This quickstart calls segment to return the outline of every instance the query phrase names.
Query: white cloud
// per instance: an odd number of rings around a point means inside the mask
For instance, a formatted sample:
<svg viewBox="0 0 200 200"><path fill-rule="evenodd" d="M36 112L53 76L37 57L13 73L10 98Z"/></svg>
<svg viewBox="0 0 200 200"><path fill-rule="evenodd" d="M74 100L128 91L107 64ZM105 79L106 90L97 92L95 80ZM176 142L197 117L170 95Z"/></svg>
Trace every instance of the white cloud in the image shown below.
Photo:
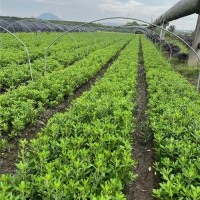
<svg viewBox="0 0 200 200"><path fill-rule="evenodd" d="M126 12L131 10L135 10L136 8L137 7L143 5L143 4L134 0L131 0L125 3L121 2L123 1L115 0L102 0L104 1L100 2L99 7L103 10L111 12Z"/></svg>
<svg viewBox="0 0 200 200"><path fill-rule="evenodd" d="M123 2L119 0L102 0L99 5L99 8L103 11L110 14L110 16L128 16L134 18L140 19L149 22L151 21L151 16L154 15L154 19L155 18L161 15L168 7L166 6L157 6L153 5L151 6L147 6L143 3L139 2L139 0L131 0L124 2ZM155 14L156 12L156 16Z"/></svg>
<svg viewBox="0 0 200 200"><path fill-rule="evenodd" d="M67 0L33 0L36 2L48 4L62 5L63 5L67 4Z"/></svg>
<svg viewBox="0 0 200 200"><path fill-rule="evenodd" d="M38 16L43 13L50 12L58 16L59 18L70 21L90 21L102 18L119 16L126 17L128 16L134 18L141 19L150 23L152 14L154 20L162 14L172 6L180 0L116 0L0 0L2 4L1 14L9 16L19 16L23 17ZM197 15L193 15L169 23L176 25L177 29L194 29L196 25Z"/></svg>

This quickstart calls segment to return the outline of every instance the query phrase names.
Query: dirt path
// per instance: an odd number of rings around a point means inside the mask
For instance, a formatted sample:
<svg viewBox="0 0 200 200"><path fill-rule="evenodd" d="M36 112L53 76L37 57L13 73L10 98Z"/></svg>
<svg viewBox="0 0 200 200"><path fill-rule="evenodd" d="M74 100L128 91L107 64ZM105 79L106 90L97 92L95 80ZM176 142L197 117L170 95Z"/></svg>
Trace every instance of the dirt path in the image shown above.
<svg viewBox="0 0 200 200"><path fill-rule="evenodd" d="M115 56L109 60L105 66L92 78L85 84L79 87L70 98L65 98L64 102L61 103L54 108L52 108L45 110L45 112L40 115L35 124L27 126L27 128L23 131L22 136L19 136L10 140L8 140L8 144L6 150L2 151L0 149L0 175L5 173L10 174L14 174L16 169L15 164L17 161L18 157L18 153L20 150L19 142L20 140L25 138L28 140L36 138L39 131L41 131L46 125L48 121L55 113L62 112L66 112L70 107L72 101L79 97L84 93L82 92L88 91L97 80L104 76L108 68L112 65L115 60L117 60L121 52L122 51L123 51L130 41L124 45L121 50L117 52Z"/></svg>
<svg viewBox="0 0 200 200"><path fill-rule="evenodd" d="M154 175L153 164L154 160L153 151L153 140L152 136L148 136L147 131L147 121L148 119L146 113L148 100L147 97L147 87L145 70L143 66L143 61L142 46L140 41L139 56L138 72L137 83L137 106L134 112L136 127L133 136L133 159L139 162L133 170L134 174L138 174L136 181L131 185L127 187L126 195L128 200L153 200L152 193L154 186Z"/></svg>

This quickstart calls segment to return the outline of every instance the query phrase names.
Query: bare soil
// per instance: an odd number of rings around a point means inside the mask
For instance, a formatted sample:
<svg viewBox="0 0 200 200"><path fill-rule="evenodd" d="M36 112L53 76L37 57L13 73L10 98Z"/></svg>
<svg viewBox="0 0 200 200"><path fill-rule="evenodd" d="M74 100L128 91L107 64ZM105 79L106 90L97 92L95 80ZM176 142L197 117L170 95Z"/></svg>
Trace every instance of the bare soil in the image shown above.
<svg viewBox="0 0 200 200"><path fill-rule="evenodd" d="M15 172L16 168L15 163L17 163L18 157L18 152L20 151L20 147L19 142L22 139L26 139L29 141L32 139L36 138L38 133L39 132L45 127L49 119L56 113L60 112L65 112L69 109L72 102L74 100L80 97L83 93L83 92L87 91L94 85L97 80L104 76L104 75L108 68L112 65L115 60L117 60L122 50L124 50L130 41L123 46L121 50L117 52L115 56L109 60L105 66L95 75L86 83L78 88L76 90L72 96L68 98L65 98L64 102L63 102L59 104L55 107L46 109L44 113L42 113L34 124L31 124L27 126L20 136L11 139L7 138L8 144L5 150L0 150L0 175L3 174L15 174Z"/></svg>
<svg viewBox="0 0 200 200"><path fill-rule="evenodd" d="M143 65L143 61L142 46L140 41L139 56L138 72L137 83L137 106L134 112L134 119L135 117L134 123L136 124L136 128L133 134L133 159L137 161L137 164L133 170L133 173L139 175L135 181L125 188L126 194L128 200L153 200L152 192L153 188L155 188L157 184L157 179L155 176L155 172L153 166L154 161L153 142L153 134L149 131L147 127L148 117L146 113L148 101L147 90L146 74Z"/></svg>

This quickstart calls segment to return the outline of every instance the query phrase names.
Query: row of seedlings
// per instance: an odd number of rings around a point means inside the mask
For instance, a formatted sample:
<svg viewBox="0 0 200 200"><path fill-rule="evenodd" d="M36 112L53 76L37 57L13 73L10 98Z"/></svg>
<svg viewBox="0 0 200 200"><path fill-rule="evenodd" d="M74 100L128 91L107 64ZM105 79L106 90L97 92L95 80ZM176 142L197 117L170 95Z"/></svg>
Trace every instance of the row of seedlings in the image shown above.
<svg viewBox="0 0 200 200"><path fill-rule="evenodd" d="M111 39L103 34L98 37L96 42L92 44L88 44L87 36L86 38L82 40L86 40L83 44L82 42L77 42L77 50L75 47L75 43L68 41L61 41L60 47L56 44L50 48L47 59L46 68L47 73L51 73L51 72L60 70L65 68L84 58L85 58L87 46L89 45L89 49L87 53L87 57L91 53L104 48L115 43L120 41L124 39L125 35L117 35L116 39ZM27 64L21 64L20 60L18 57L18 53L14 54L11 58L7 50L3 54L3 55L9 57L6 59L10 60L14 59L15 63L10 64L4 67L0 67L0 91L1 93L5 92L9 89L13 89L21 85L26 83L31 80L30 70L30 66ZM33 79L36 80L43 75L44 71L44 54L46 47L41 48L36 46L33 51L30 52L30 57L34 60L31 65L32 67L32 71ZM1 60L0 62L4 62L2 55ZM36 54L38 58L34 58L34 54ZM27 54L26 56L25 63L27 63ZM20 51L17 49L20 52L24 52L24 49ZM62 42L67 44L63 46ZM0 63L1 66L3 65Z"/></svg>
<svg viewBox="0 0 200 200"><path fill-rule="evenodd" d="M56 114L49 122L45 129L39 135L37 139L32 140L28 146L28 152L27 149L26 141L22 141L21 160L17 165L18 168L16 176L6 175L2 175L0 183L1 188L0 193L1 199L38 199L66 199L119 200L124 200L123 185L136 177L131 171L132 166L136 163L132 159L132 147L131 134L134 128L132 111L135 107L137 66L138 64L138 55L139 39L137 36L126 48L121 54L118 59L107 71L104 77L98 81L89 91L84 93L81 97L74 101L71 108L68 112L61 114Z"/></svg>
<svg viewBox="0 0 200 200"><path fill-rule="evenodd" d="M193 199L197 200L200 196L200 117L200 98L194 87L189 82L173 69L167 61L163 58L161 54L151 42L144 38L143 37L142 43L144 62L148 86L149 102L148 109L149 109L148 113L150 117L150 127L154 134L154 140L156 159L155 167L157 171L161 176L161 181L159 189L154 190L154 196L158 199L166 200L173 199L186 200Z"/></svg>
<svg viewBox="0 0 200 200"><path fill-rule="evenodd" d="M0 96L0 135L8 136L12 137L17 135L21 133L25 129L27 125L35 122L40 113L44 112L46 108L52 107L63 101L66 98L70 96L75 92L77 88L86 83L117 55L117 53L121 51L124 46L131 40L128 36L127 38L115 44L102 49L96 51L84 59L65 69L53 72L45 76L38 79L37 81L31 82L27 85L21 86L14 90L6 93Z"/></svg>

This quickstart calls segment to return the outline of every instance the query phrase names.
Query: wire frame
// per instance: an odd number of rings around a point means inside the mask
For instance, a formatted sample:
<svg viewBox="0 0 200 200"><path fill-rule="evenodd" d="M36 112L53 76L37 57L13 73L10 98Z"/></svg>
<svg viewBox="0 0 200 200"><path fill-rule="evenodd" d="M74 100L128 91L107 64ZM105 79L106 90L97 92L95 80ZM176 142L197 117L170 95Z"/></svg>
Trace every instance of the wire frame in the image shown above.
<svg viewBox="0 0 200 200"><path fill-rule="evenodd" d="M32 81L33 79L32 68L31 64L29 51L28 48L22 40L14 34L5 28L1 26L0 27L0 28L4 29L6 32L10 34L20 42L24 47L26 51L29 65L30 70L30 74Z"/></svg>
<svg viewBox="0 0 200 200"><path fill-rule="evenodd" d="M56 42L65 35L69 33L70 32L74 31L75 29L83 27L89 25L93 23L109 20L114 20L118 19L131 20L141 22L153 26L151 27L156 27L163 31L167 32L174 36L183 42L197 57L199 62L200 62L200 57L196 51L184 40L176 34L164 28L154 24L147 22L143 20L138 19L129 17L107 17L109 18L104 18L96 20L86 23L83 24L75 27L68 31L66 31L62 34L56 38L50 43L45 52L44 61L44 74L46 71L46 66L47 54L50 47L56 43L54 42ZM197 91L199 91L200 83L200 72L199 70L199 75L197 87Z"/></svg>

